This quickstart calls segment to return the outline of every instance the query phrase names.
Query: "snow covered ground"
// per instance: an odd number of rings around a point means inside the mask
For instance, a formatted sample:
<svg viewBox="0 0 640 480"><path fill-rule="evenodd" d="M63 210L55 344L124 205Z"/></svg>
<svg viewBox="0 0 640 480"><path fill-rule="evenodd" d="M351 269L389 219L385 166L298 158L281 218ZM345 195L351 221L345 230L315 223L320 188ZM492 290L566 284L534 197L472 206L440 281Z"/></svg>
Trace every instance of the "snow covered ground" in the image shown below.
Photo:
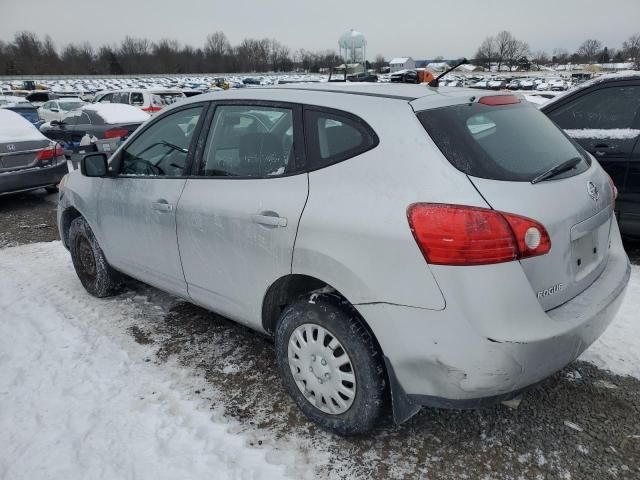
<svg viewBox="0 0 640 480"><path fill-rule="evenodd" d="M327 461L326 451L316 451L307 444L268 442L260 447L238 423L223 414L224 405L212 409L212 399L219 399L212 387L191 369L172 360L159 364L153 346L136 343L128 332L132 319L141 315L136 297L100 300L86 294L76 277L67 252L57 241L0 249L0 479L192 479L199 478L234 479L312 478L315 466ZM615 324L580 358L619 374L640 377L640 266L634 266L625 302ZM407 433L386 431L371 439L372 444ZM357 443L336 440L333 449L357 448ZM392 477L399 478L405 458L396 458ZM328 446L335 442L328 434L321 433L314 437ZM371 462L383 453L368 450ZM440 422L436 411L428 413L433 422ZM147 302L145 309L163 308ZM507 416L502 414L494 418L504 421Z"/></svg>
<svg viewBox="0 0 640 480"><path fill-rule="evenodd" d="M285 476L284 468L269 463L263 450L251 448L245 438L233 432L233 425L218 412L210 410L209 402L184 396L202 386L202 381L177 365L165 364L160 368L148 360L150 352L134 342L120 323L137 313L131 302L104 302L88 296L77 281L67 252L57 241L0 250L0 425L0 479L14 480L25 479L192 479L201 478L230 479L279 479Z"/></svg>

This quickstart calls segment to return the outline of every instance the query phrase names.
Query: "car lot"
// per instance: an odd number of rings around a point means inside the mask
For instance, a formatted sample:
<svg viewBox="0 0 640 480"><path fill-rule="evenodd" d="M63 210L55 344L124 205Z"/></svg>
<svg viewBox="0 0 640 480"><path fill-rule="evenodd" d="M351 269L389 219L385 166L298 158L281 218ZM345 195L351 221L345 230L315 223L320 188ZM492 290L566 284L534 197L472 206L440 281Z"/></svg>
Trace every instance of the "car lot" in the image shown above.
<svg viewBox="0 0 640 480"><path fill-rule="evenodd" d="M482 410L456 411L425 409L405 425L380 429L370 436L344 440L321 431L305 418L286 395L276 373L273 348L269 341L228 320L136 282L130 282L124 292L115 298L100 301L106 308L113 302L130 302L136 306L135 314L120 324L143 348L150 348L153 353L146 360L159 364L177 360L188 373L203 376L202 387L185 393L199 397L238 421L238 430L254 447L267 450L273 462L284 462L285 452L293 452L296 460L288 463L288 472L295 478L310 478L313 474L327 478L514 478L637 478L640 471L640 380L612 375L584 361L575 362L525 395L517 410L501 405ZM29 243L56 240L55 210L56 195L34 192L0 198L0 214L4 221L0 225L0 248ZM633 263L640 264L640 244L627 241L626 246Z"/></svg>

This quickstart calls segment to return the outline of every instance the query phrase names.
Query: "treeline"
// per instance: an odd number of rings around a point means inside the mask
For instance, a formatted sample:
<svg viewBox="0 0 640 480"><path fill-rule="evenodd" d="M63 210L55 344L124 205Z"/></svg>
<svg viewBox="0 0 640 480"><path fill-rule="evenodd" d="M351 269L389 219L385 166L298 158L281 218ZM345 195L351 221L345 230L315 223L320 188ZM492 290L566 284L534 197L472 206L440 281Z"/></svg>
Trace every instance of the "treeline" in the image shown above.
<svg viewBox="0 0 640 480"><path fill-rule="evenodd" d="M315 73L321 68L339 65L343 61L334 51L310 52L302 49L295 51L273 39L245 39L238 45L232 46L223 32L216 32L208 35L204 46L196 48L188 45L181 45L177 41L164 39L157 42L128 36L117 45L105 45L95 48L89 43L69 44L58 50L49 35L41 39L33 32L23 31L15 34L13 41L7 42L0 41L0 74L11 75L29 74L36 75L59 74L136 74L201 73L289 71L299 68Z"/></svg>
<svg viewBox="0 0 640 480"><path fill-rule="evenodd" d="M500 71L506 67L510 71L517 66L528 69L531 65L542 66L572 63L577 64L609 63L614 62L621 63L630 62L634 64L634 68L640 69L640 34L631 35L618 49L606 46L596 39L586 39L573 54L562 48L555 48L551 54L543 50L531 51L527 43L518 39L508 31L504 30L493 36L486 37L478 48L474 58L475 63L488 69L493 65Z"/></svg>

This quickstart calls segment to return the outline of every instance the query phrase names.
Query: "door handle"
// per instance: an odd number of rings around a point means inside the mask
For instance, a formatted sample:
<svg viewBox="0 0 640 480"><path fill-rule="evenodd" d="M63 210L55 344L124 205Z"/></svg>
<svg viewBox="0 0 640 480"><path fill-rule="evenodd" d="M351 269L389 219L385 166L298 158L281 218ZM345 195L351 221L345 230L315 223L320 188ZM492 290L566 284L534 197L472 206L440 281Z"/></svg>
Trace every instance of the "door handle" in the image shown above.
<svg viewBox="0 0 640 480"><path fill-rule="evenodd" d="M281 227L287 227L287 218L275 215L268 215L258 214L252 216L253 221L256 223L268 226Z"/></svg>
<svg viewBox="0 0 640 480"><path fill-rule="evenodd" d="M153 210L171 212L173 209L173 205L168 203L166 200L159 200L155 202L152 202L151 206Z"/></svg>

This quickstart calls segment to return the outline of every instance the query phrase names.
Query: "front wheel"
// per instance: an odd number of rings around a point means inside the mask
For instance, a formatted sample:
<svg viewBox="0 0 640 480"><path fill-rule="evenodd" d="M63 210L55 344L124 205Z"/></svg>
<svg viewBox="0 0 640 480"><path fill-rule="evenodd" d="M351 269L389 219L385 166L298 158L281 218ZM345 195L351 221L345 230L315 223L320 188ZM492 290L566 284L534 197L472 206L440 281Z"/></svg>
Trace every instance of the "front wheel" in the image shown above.
<svg viewBox="0 0 640 480"><path fill-rule="evenodd" d="M370 431L380 419L385 408L386 389L386 377L381 354L371 334L353 308L345 306L339 297L328 294L315 295L298 300L284 310L277 325L275 343L278 368L288 393L307 416L323 428L341 435L361 434Z"/></svg>
<svg viewBox="0 0 640 480"><path fill-rule="evenodd" d="M98 243L89 225L83 217L78 217L71 222L68 237L68 242L74 268L84 288L92 295L98 297L105 297L114 293L120 283L120 276L107 262L103 252Z"/></svg>

